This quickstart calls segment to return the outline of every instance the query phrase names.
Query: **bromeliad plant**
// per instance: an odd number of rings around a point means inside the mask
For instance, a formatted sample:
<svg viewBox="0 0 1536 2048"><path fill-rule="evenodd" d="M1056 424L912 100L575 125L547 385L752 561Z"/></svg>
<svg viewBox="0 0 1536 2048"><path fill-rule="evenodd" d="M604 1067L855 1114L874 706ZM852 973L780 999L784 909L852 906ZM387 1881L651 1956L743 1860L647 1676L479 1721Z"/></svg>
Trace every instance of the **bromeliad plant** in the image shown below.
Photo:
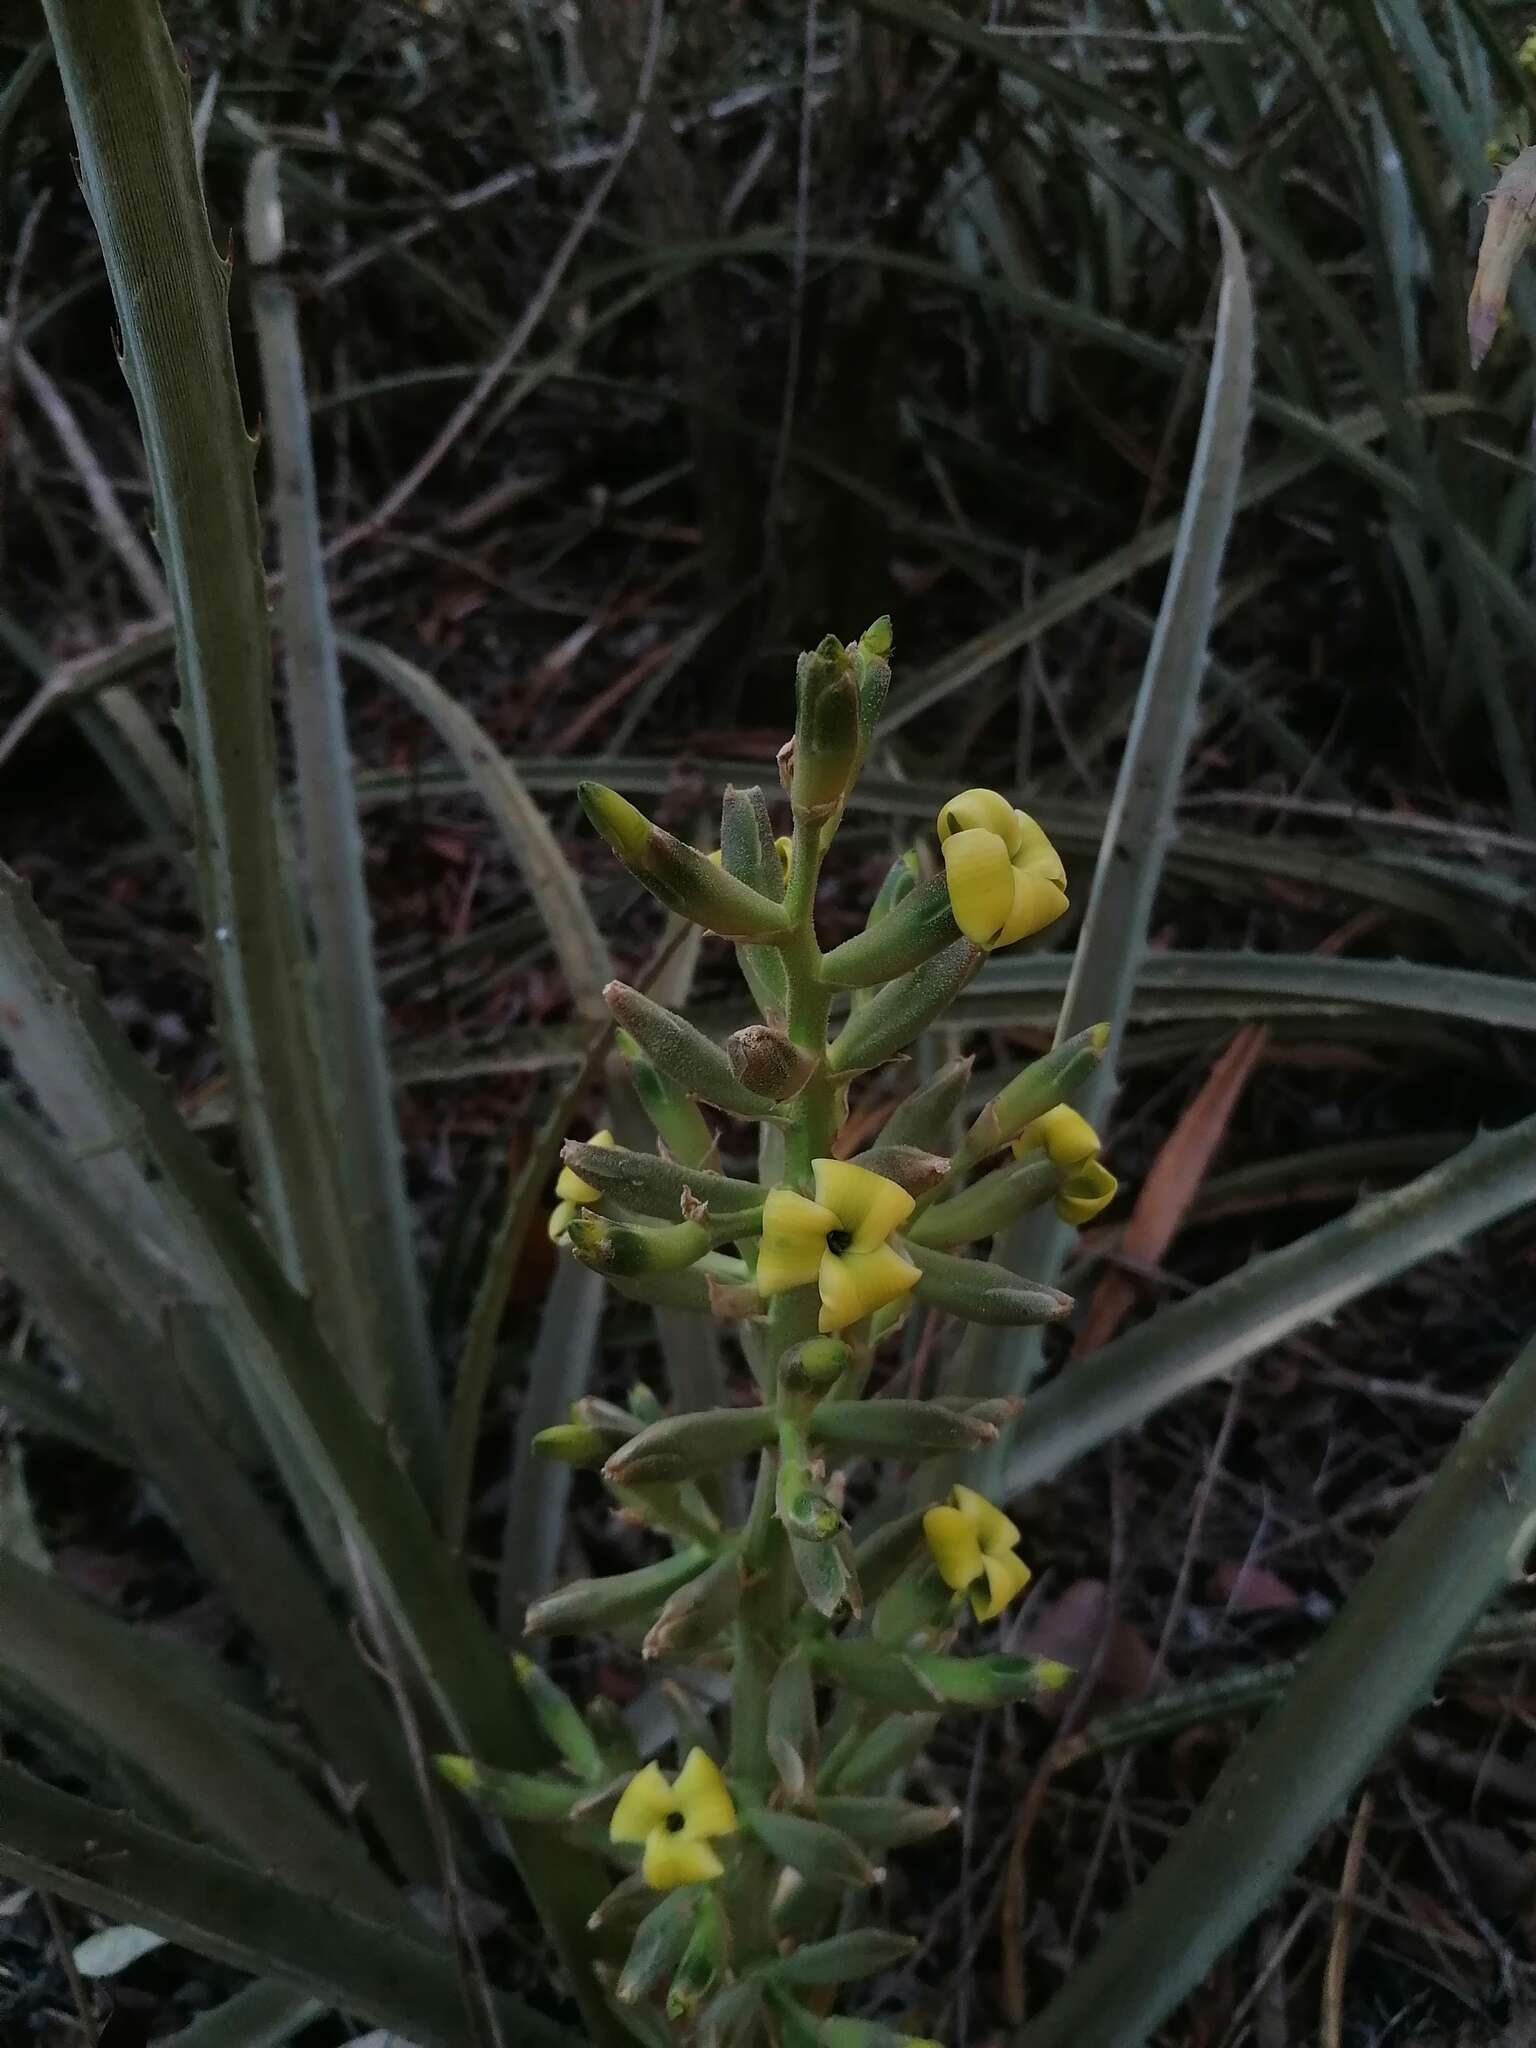
<svg viewBox="0 0 1536 2048"><path fill-rule="evenodd" d="M944 867L925 878L915 850L895 862L859 934L823 954L814 928L815 891L889 687L890 622L884 618L846 647L830 637L798 663L796 733L779 758L793 834L777 841L762 791L726 789L717 857L693 850L596 783L580 792L587 815L630 872L670 909L733 942L762 1018L722 1044L618 981L605 990L637 1093L658 1135L652 1152L617 1145L609 1131L566 1144L550 1235L629 1297L733 1323L756 1384L750 1404L666 1415L645 1388L623 1405L588 1397L537 1441L545 1455L600 1470L618 1505L669 1546L656 1564L564 1587L532 1606L525 1627L535 1637L604 1628L638 1640L645 1660L681 1660L704 1684L727 1678L729 1730L719 1739L698 1688L671 1687L684 1758L674 1777L576 1709L542 1671L519 1665L531 1704L564 1759L559 1774L512 1774L459 1755L440 1759L449 1780L515 1819L548 1822L602 1845L623 1874L594 1923L632 1933L616 1996L667 2038L864 2048L906 2039L882 2026L824 2016L824 1990L888 1964L908 1946L848 1903L878 1883L886 1854L946 1826L952 1814L898 1797L899 1777L943 1713L1022 1701L1065 1676L1061 1667L959 1639L996 1621L1029 1582L1017 1527L981 1493L959 1484L856 1541L847 1513L857 1465L871 1456L918 1466L990 1443L1018 1404L976 1392L916 1400L871 1392L878 1349L916 1306L991 1325L1041 1325L1068 1313L1069 1297L963 1252L1045 1203L1081 1225L1114 1195L1093 1129L1063 1101L1098 1065L1107 1031L1084 1030L1011 1080L951 1143L970 1064L956 1061L900 1104L872 1150L841 1158L853 1084L909 1050L995 949L1038 934L1066 911L1065 870L1041 827L994 790L965 790L938 813ZM757 1179L726 1174L704 1105L759 1127ZM725 1468L756 1458L750 1508L732 1524Z"/></svg>

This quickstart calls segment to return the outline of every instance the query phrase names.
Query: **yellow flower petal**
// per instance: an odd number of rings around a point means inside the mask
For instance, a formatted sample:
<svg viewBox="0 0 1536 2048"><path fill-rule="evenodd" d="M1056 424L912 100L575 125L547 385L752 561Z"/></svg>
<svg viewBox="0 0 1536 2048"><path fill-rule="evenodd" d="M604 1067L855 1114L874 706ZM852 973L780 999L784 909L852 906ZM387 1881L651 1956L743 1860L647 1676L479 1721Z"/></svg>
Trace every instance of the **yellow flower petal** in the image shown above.
<svg viewBox="0 0 1536 2048"><path fill-rule="evenodd" d="M1065 890L1067 877L1060 855L1039 823L1027 813L1015 811L1020 838L1012 856L1014 866L1024 872L1039 876Z"/></svg>
<svg viewBox="0 0 1536 2048"><path fill-rule="evenodd" d="M665 1828L666 1819L677 1809L674 1794L658 1764L652 1761L633 1776L617 1804L609 1825L609 1839L616 1843L646 1843L656 1830Z"/></svg>
<svg viewBox="0 0 1536 2048"><path fill-rule="evenodd" d="M551 1211L548 1221L548 1235L552 1242L559 1243L564 1237L580 1205L576 1200L560 1200Z"/></svg>
<svg viewBox="0 0 1536 2048"><path fill-rule="evenodd" d="M956 922L975 945L990 948L1013 913L1015 897L1015 873L1009 862L1006 844L997 833L975 827L946 838L943 849L951 906Z"/></svg>
<svg viewBox="0 0 1536 2048"><path fill-rule="evenodd" d="M1045 929L1064 915L1068 907L1068 900L1063 890L1054 880L1015 867L1011 869L1011 904L995 940L996 948L1012 945Z"/></svg>
<svg viewBox="0 0 1536 2048"><path fill-rule="evenodd" d="M774 843L780 859L784 879L787 884L790 869L793 841L789 836L781 836L776 838Z"/></svg>
<svg viewBox="0 0 1536 2048"><path fill-rule="evenodd" d="M962 792L942 807L937 817L937 830L941 843L947 843L951 836L973 829L981 829L995 834L1002 839L1009 856L1015 855L1020 843L1020 820L1024 814L1017 812L1007 799L994 790L974 788Z"/></svg>
<svg viewBox="0 0 1536 2048"><path fill-rule="evenodd" d="M737 1818L733 1800L717 1764L700 1746L690 1752L672 1787L674 1800L684 1819L683 1838L697 1840L731 1834L737 1831Z"/></svg>
<svg viewBox="0 0 1536 2048"><path fill-rule="evenodd" d="M656 1890L668 1890L683 1885L714 1880L724 1874L724 1864L707 1841L691 1840L681 1833L671 1833L663 1826L653 1831L647 1839L641 1873L647 1885Z"/></svg>
<svg viewBox="0 0 1536 2048"><path fill-rule="evenodd" d="M978 1492L962 1485L955 1485L952 1495L954 1506L971 1522L983 1551L990 1554L1011 1549L1020 1542L1020 1531L1004 1513Z"/></svg>
<svg viewBox="0 0 1536 2048"><path fill-rule="evenodd" d="M1109 1204L1117 1191L1117 1179L1096 1159L1091 1161L1064 1183L1055 1205L1060 1220L1079 1227L1092 1220Z"/></svg>
<svg viewBox="0 0 1536 2048"><path fill-rule="evenodd" d="M764 1206L762 1234L756 1273L757 1290L765 1297L816 1282L829 1233L841 1227L835 1212L788 1189L776 1188L769 1192Z"/></svg>
<svg viewBox="0 0 1536 2048"><path fill-rule="evenodd" d="M831 1159L813 1160L813 1172L817 1203L835 1212L839 1228L850 1233L855 1251L873 1251L910 1217L916 1202L909 1193L885 1177L853 1163Z"/></svg>
<svg viewBox="0 0 1536 2048"><path fill-rule="evenodd" d="M1094 1129L1079 1112L1065 1105L1060 1105L1042 1114L1026 1126L1014 1144L1015 1155L1021 1158L1031 1151L1044 1149L1053 1164L1060 1168L1078 1168L1097 1156L1101 1143Z"/></svg>
<svg viewBox="0 0 1536 2048"><path fill-rule="evenodd" d="M978 1587L971 1592L972 1609L978 1621L991 1621L1020 1593L1030 1580L1031 1571L1013 1550L984 1557L985 1591Z"/></svg>
<svg viewBox="0 0 1536 2048"><path fill-rule="evenodd" d="M973 1522L963 1511L951 1505L938 1505L927 1510L923 1517L924 1534L935 1564L945 1583L958 1593L983 1574L985 1563Z"/></svg>
<svg viewBox="0 0 1536 2048"><path fill-rule="evenodd" d="M818 1324L821 1334L833 1334L906 1294L918 1282L919 1272L887 1244L870 1251L851 1250L839 1255L827 1250L820 1263L818 1281L822 1305Z"/></svg>
<svg viewBox="0 0 1536 2048"><path fill-rule="evenodd" d="M601 1200L602 1190L583 1179L572 1167L564 1166L558 1176L555 1189L557 1199L579 1205L593 1205ZM611 1130L604 1129L596 1133L586 1142L597 1148L612 1149L616 1143Z"/></svg>

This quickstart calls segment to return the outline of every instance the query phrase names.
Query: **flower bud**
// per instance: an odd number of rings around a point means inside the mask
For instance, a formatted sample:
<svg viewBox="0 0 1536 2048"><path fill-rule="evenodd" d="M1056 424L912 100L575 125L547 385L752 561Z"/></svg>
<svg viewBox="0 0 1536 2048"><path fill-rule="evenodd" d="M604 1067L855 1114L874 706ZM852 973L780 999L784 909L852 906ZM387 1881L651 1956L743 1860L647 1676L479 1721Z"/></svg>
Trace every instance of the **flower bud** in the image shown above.
<svg viewBox="0 0 1536 2048"><path fill-rule="evenodd" d="M825 954L820 965L820 979L831 987L855 990L891 980L925 961L961 937L951 909L948 886L943 877L933 877L915 887L879 921Z"/></svg>
<svg viewBox="0 0 1536 2048"><path fill-rule="evenodd" d="M951 1826L958 1817L957 1808L924 1805L897 1798L844 1795L828 1795L817 1800L817 1815L865 1849L881 1852L922 1842Z"/></svg>
<svg viewBox="0 0 1536 2048"><path fill-rule="evenodd" d="M760 1207L765 1196L758 1183L740 1180L702 1167L623 1148L601 1149L569 1140L562 1150L562 1158L583 1178L618 1197L623 1206L657 1217L675 1218L687 1196L711 1205L718 1213L729 1215Z"/></svg>
<svg viewBox="0 0 1536 2048"><path fill-rule="evenodd" d="M603 1464L612 1446L602 1433L584 1424L575 1421L548 1427L537 1433L533 1440L533 1450L541 1457L566 1464L577 1469L594 1469Z"/></svg>
<svg viewBox="0 0 1536 2048"><path fill-rule="evenodd" d="M747 1089L771 1102L783 1103L799 1093L817 1067L815 1056L793 1044L784 1032L766 1024L755 1024L739 1029L726 1040L724 1050L733 1074Z"/></svg>
<svg viewBox="0 0 1536 2048"><path fill-rule="evenodd" d="M733 1621L740 1604L742 1586L740 1562L734 1551L717 1558L708 1568L670 1597L644 1640L641 1653L646 1660L701 1649L715 1640Z"/></svg>
<svg viewBox="0 0 1536 2048"><path fill-rule="evenodd" d="M791 799L796 816L812 822L829 818L839 808L856 774L863 749L858 682L855 664L835 636L827 635L815 650L800 655L796 670L797 714L792 763Z"/></svg>
<svg viewBox="0 0 1536 2048"><path fill-rule="evenodd" d="M988 1261L958 1258L908 1240L907 1249L921 1276L913 1298L926 1306L941 1309L969 1321L997 1327L1026 1327L1063 1320L1072 1311L1072 1298L1051 1287L1013 1275L1008 1269Z"/></svg>
<svg viewBox="0 0 1536 2048"><path fill-rule="evenodd" d="M808 1467L796 1458L786 1456L781 1459L776 1481L776 1508L778 1516L791 1536L810 1543L826 1543L844 1527L843 1517L815 1480Z"/></svg>
<svg viewBox="0 0 1536 2048"><path fill-rule="evenodd" d="M894 1182L908 1193L919 1198L938 1186L950 1170L950 1161L941 1155L914 1146L888 1143L876 1146L856 1156L853 1163Z"/></svg>
<svg viewBox="0 0 1536 2048"><path fill-rule="evenodd" d="M674 2022L689 2020L719 1980L728 1959L728 1932L725 1914L711 1889L701 1896L690 1937L669 1988L665 2007L668 2019Z"/></svg>
<svg viewBox="0 0 1536 2048"><path fill-rule="evenodd" d="M789 922L783 908L734 878L687 844L657 827L618 793L599 783L579 783L577 793L589 819L627 869L668 908L728 938L769 941L786 933Z"/></svg>
<svg viewBox="0 0 1536 2048"><path fill-rule="evenodd" d="M716 1242L708 1225L689 1221L669 1226L629 1224L608 1218L590 1210L581 1210L567 1228L566 1239L578 1259L595 1271L624 1278L677 1272L696 1263Z"/></svg>
<svg viewBox="0 0 1536 2048"><path fill-rule="evenodd" d="M984 956L970 940L962 938L908 973L884 985L868 1003L851 1016L828 1052L828 1068L834 1074L852 1074L880 1064L901 1052L950 1005L974 975Z"/></svg>
<svg viewBox="0 0 1536 2048"><path fill-rule="evenodd" d="M1059 1690L1072 1676L1069 1667L1053 1660L999 1653L971 1658L916 1652L907 1658L922 1680L945 1706L985 1709L1031 1699L1043 1691Z"/></svg>
<svg viewBox="0 0 1536 2048"><path fill-rule="evenodd" d="M827 1540L806 1539L791 1533L789 1539L792 1559L807 1599L814 1610L828 1619L835 1619L845 1606L856 1619L863 1613L863 1598L858 1579L851 1540L844 1527Z"/></svg>
<svg viewBox="0 0 1536 2048"><path fill-rule="evenodd" d="M444 1780L479 1803L507 1817L522 1821L558 1822L568 1820L581 1793L572 1783L480 1765L468 1757L457 1755L437 1755L433 1763Z"/></svg>
<svg viewBox="0 0 1536 2048"><path fill-rule="evenodd" d="M859 702L859 719L863 746L860 754L867 752L890 689L891 669L888 657L895 637L889 616L881 616L847 650L854 664Z"/></svg>
<svg viewBox="0 0 1536 2048"><path fill-rule="evenodd" d="M532 1659L516 1652L511 1659L516 1680L544 1733L559 1751L567 1766L579 1777L589 1783L601 1782L608 1774L591 1729L567 1694Z"/></svg>
<svg viewBox="0 0 1536 2048"><path fill-rule="evenodd" d="M676 1483L707 1473L775 1442L778 1422L771 1410L759 1407L713 1409L666 1417L648 1426L611 1455L602 1475L610 1484L627 1486Z"/></svg>
<svg viewBox="0 0 1536 2048"><path fill-rule="evenodd" d="M937 1154L950 1152L952 1124L970 1082L975 1061L969 1056L949 1062L931 1081L898 1104L881 1132L882 1146L908 1146Z"/></svg>
<svg viewBox="0 0 1536 2048"><path fill-rule="evenodd" d="M807 1427L814 1440L842 1451L855 1450L882 1456L922 1458L969 1450L995 1440L998 1431L990 1422L974 1420L968 1416L923 1400L875 1399L823 1402L812 1415Z"/></svg>
<svg viewBox="0 0 1536 2048"><path fill-rule="evenodd" d="M1107 1024L1098 1024L1068 1039L1019 1073L983 1109L970 1128L956 1156L959 1168L970 1166L1015 1140L1029 1125L1059 1105L1094 1072L1101 1060L1111 1034Z"/></svg>
<svg viewBox="0 0 1536 2048"><path fill-rule="evenodd" d="M621 982L613 981L603 991L605 1001L618 1022L629 1032L653 1064L686 1092L737 1115L750 1118L775 1116L776 1105L743 1085L722 1048L683 1019Z"/></svg>
<svg viewBox="0 0 1536 2048"><path fill-rule="evenodd" d="M742 1814L744 1826L778 1860L812 1882L842 1888L865 1888L876 1881L877 1873L856 1843L826 1823L802 1815L759 1807Z"/></svg>
<svg viewBox="0 0 1536 2048"><path fill-rule="evenodd" d="M693 1545L673 1556L637 1570L601 1578L575 1581L530 1606L524 1621L525 1634L548 1634L653 1620L671 1595L708 1566L712 1558L701 1545Z"/></svg>
<svg viewBox="0 0 1536 2048"><path fill-rule="evenodd" d="M927 1210L909 1226L909 1235L916 1242L943 1251L1000 1233L1018 1219L1056 1197L1060 1178L1048 1160L1035 1159L1000 1167L957 1194Z"/></svg>
<svg viewBox="0 0 1536 2048"><path fill-rule="evenodd" d="M781 1401L798 1419L803 1420L818 1401L828 1394L853 1362L853 1351L841 1338L829 1336L810 1339L787 1350L778 1361L777 1377Z"/></svg>
<svg viewBox="0 0 1536 2048"><path fill-rule="evenodd" d="M713 1133L692 1095L651 1063L629 1032L621 1030L616 1034L616 1047L624 1061L640 1104L673 1160L701 1168L715 1159L717 1150Z"/></svg>
<svg viewBox="0 0 1536 2048"><path fill-rule="evenodd" d="M621 2003L634 2004L657 1989L676 1970L687 1947L698 1909L699 1895L691 1886L668 1890L639 1924L615 1992Z"/></svg>

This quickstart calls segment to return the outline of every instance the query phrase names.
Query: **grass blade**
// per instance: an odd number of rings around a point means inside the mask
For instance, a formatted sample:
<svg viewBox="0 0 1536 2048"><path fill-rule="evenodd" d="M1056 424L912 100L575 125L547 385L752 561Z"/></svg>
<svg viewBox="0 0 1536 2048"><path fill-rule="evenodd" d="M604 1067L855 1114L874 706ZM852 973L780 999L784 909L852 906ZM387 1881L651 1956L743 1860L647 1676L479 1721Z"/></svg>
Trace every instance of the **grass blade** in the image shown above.
<svg viewBox="0 0 1536 2048"><path fill-rule="evenodd" d="M160 2048L281 2048L308 2024L324 2016L327 2004L276 1979L256 1979L230 1998L164 2040Z"/></svg>
<svg viewBox="0 0 1536 2048"><path fill-rule="evenodd" d="M1094 874L1089 902L1057 1024L1057 1042L1101 1021L1110 1024L1110 1049L1077 1105L1092 1123L1114 1100L1116 1044L1123 1033L1144 954L1188 751L1192 742L1221 570L1237 498L1252 391L1254 332L1251 290L1241 246L1225 214L1217 207L1223 254L1215 343L1200 430L1167 581ZM998 1262L1050 1284L1059 1273L1073 1233L1045 1208L1016 1228L998 1249ZM1039 1332L1017 1330L980 1345L984 1383L1014 1393L1027 1387L1039 1371ZM1000 1442L986 1462L1000 1470L1005 1452Z"/></svg>
<svg viewBox="0 0 1536 2048"><path fill-rule="evenodd" d="M476 719L415 664L370 639L343 632L337 636L338 647L404 696L437 731L486 805L512 853L545 920L551 940L578 1009L594 1018L605 1014L600 991L610 977L607 950L591 916L582 885L512 763L501 753Z"/></svg>
<svg viewBox="0 0 1536 2048"><path fill-rule="evenodd" d="M247 243L256 271L252 291L283 573L281 605L304 856L305 900L315 936L319 1009L335 1106L343 1183L381 1341L389 1350L396 1422L425 1498L435 1504L442 1484L443 1418L406 1194L375 963L340 673L326 583L296 298L277 268L284 248L278 155L263 150L254 160L247 186Z"/></svg>
<svg viewBox="0 0 1536 2048"><path fill-rule="evenodd" d="M1536 1349L1528 1344L1449 1456L1430 1490L1383 1549L1285 1698L1235 1756L1150 1877L1052 2004L1019 2038L1019 2048L1074 2048L1083 2041L1132 2043L1147 2039L1275 1893L1411 1712L1428 1696L1441 1669L1525 1554L1536 1497Z"/></svg>
<svg viewBox="0 0 1536 2048"><path fill-rule="evenodd" d="M182 1945L252 1973L278 1971L325 2002L400 2031L423 2048L464 2048L467 2021L462 1983L452 1955L441 1946L338 1904L286 1886L264 1872L80 1798L55 1790L14 1765L0 1762L0 1866L15 1878L112 1917L141 1922ZM531 2048L578 2048L579 2037L503 1992L489 1993L490 2008L506 2039Z"/></svg>
<svg viewBox="0 0 1536 2048"><path fill-rule="evenodd" d="M1122 1336L1034 1395L1011 1444L1003 1479L1004 1492L1013 1499L1050 1478L1076 1457L1147 1418L1178 1396L1225 1374L1298 1330L1329 1317L1340 1306L1536 1200L1536 1116L1474 1141L1450 1160L1389 1193L1363 1200L1349 1213L1277 1251L1265 1254Z"/></svg>

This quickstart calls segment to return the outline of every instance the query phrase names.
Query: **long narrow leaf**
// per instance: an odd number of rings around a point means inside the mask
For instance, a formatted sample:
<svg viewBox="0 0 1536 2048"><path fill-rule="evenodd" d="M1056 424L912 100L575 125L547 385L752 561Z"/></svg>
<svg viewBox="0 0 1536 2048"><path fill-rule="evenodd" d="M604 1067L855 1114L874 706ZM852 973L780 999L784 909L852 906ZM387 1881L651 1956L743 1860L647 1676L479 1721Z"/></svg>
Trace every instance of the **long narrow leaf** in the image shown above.
<svg viewBox="0 0 1536 2048"><path fill-rule="evenodd" d="M319 1009L324 1030L350 1225L360 1246L382 1340L391 1354L395 1423L428 1502L435 1502L442 1484L443 1418L407 1200L376 969L339 666L327 592L296 299L278 268L284 248L278 157L266 150L255 159L247 185L247 243L257 270L252 291L283 574L281 607L304 854L305 902L315 934Z"/></svg>
<svg viewBox="0 0 1536 2048"><path fill-rule="evenodd" d="M1144 2042L1276 1892L1415 1707L1429 1695L1441 1668L1526 1554L1536 1502L1536 1348L1528 1345L1448 1458L1430 1490L1392 1538L1305 1666L1285 1699L1236 1754L1163 1860L1044 2014L1019 2038L1019 2048L1077 2048L1084 2043Z"/></svg>
<svg viewBox="0 0 1536 2048"><path fill-rule="evenodd" d="M428 2048L464 2048L468 2033L462 1977L453 1955L424 1935L419 1939L388 1922L362 1916L343 1905L285 1885L263 1871L80 1798L57 1791L14 1765L0 1762L0 1866L13 1877L113 1917L140 1922L197 1952L257 1974L275 1970L331 2005L360 2014ZM489 2005L506 2041L533 2048L577 2048L578 2037L503 1992L491 1991Z"/></svg>
<svg viewBox="0 0 1536 2048"><path fill-rule="evenodd" d="M326 2003L273 1978L258 1979L165 2040L161 2048L281 2048L312 2021L325 2015Z"/></svg>
<svg viewBox="0 0 1536 2048"><path fill-rule="evenodd" d="M1389 1193L1363 1200L1350 1213L1278 1251L1265 1254L1122 1336L1036 1393L1014 1438L1002 1483L1012 1498L1049 1479L1076 1457L1147 1418L1178 1396L1225 1374L1302 1328L1326 1319L1339 1307L1536 1200L1536 1116L1476 1140L1450 1160Z"/></svg>

